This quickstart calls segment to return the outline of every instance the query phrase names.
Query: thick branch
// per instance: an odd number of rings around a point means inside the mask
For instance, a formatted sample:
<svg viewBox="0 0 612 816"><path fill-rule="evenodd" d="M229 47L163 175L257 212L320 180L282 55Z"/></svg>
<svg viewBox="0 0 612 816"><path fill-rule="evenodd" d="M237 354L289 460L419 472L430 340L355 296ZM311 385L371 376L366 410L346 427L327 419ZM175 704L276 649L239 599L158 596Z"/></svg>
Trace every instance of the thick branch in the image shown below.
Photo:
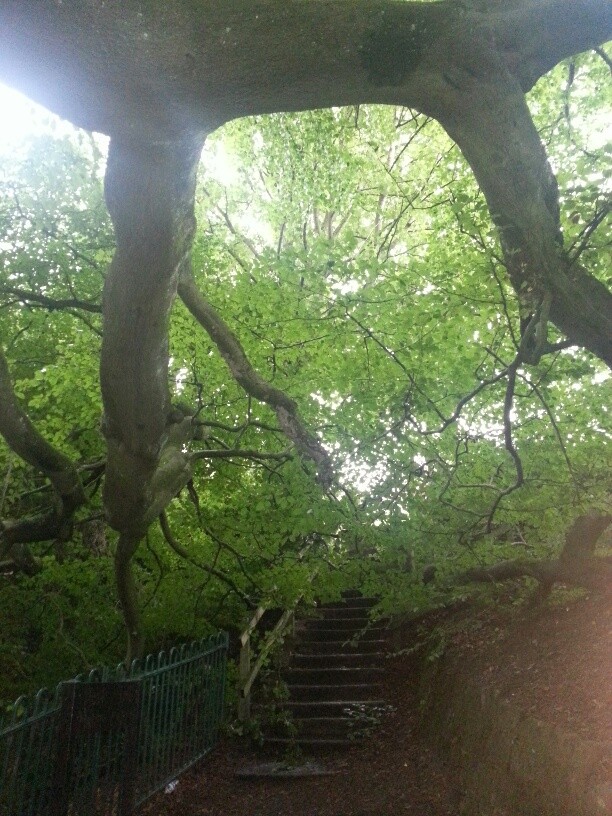
<svg viewBox="0 0 612 816"><path fill-rule="evenodd" d="M14 296L23 303L30 305L36 304L50 311L58 311L72 309L76 309L95 314L101 314L102 308L99 304L75 298L70 298L60 299L47 296L38 292L30 291L19 288L2 286L0 290L2 294Z"/></svg>
<svg viewBox="0 0 612 816"><path fill-rule="evenodd" d="M282 462L286 461L292 457L288 452L273 453L271 452L260 452L256 450L242 449L236 448L234 449L230 448L228 449L202 449L195 451L191 454L191 460L194 461L205 459L220 458L242 458L254 460L272 460Z"/></svg>
<svg viewBox="0 0 612 816"><path fill-rule="evenodd" d="M181 298L194 317L207 332L215 344L235 379L248 394L267 404L275 411L280 427L302 455L312 460L316 465L320 481L327 487L331 482L333 477L333 466L327 453L317 438L308 431L300 417L296 402L283 392L268 383L251 365L239 341L212 306L207 302L200 292L189 270L185 269L181 274L178 291Z"/></svg>
<svg viewBox="0 0 612 816"><path fill-rule="evenodd" d="M125 664L128 668L133 659L142 656L144 649L144 640L141 626L137 587L134 578L131 561L140 543L140 538L122 534L118 541L114 559L116 588L127 634L127 648Z"/></svg>
<svg viewBox="0 0 612 816"><path fill-rule="evenodd" d="M20 405L14 393L7 362L0 349L0 432L11 449L25 461L41 472L50 480L57 498L57 503L48 513L14 522L4 523L0 534L3 541L12 544L70 536L73 513L86 499L77 469L71 460L48 443L36 429Z"/></svg>
<svg viewBox="0 0 612 816"><path fill-rule="evenodd" d="M470 569L455 578L456 583L483 582L495 582L527 577L534 578L545 587L550 588L555 582L592 589L608 590L612 576L612 558L590 557L581 559L575 559L570 562L563 559L545 560L532 562L520 560L505 562L488 567Z"/></svg>
<svg viewBox="0 0 612 816"><path fill-rule="evenodd" d="M549 318L574 344L584 346L612 367L612 293L576 263L572 264L563 250L559 221L558 188L520 87L500 69L492 73L489 82L477 82L465 74L457 79L455 104L440 117L441 122L460 147L473 170L487 200L491 214L499 230L507 268L522 307L523 317L530 318L546 301ZM544 316L539 345L546 349L546 316Z"/></svg>
<svg viewBox="0 0 612 816"><path fill-rule="evenodd" d="M530 0L517 9L504 12L502 25L496 26L497 42L508 68L519 80L523 91L528 91L537 80L561 61L573 55L596 47L612 37L612 7L609 3L590 0L572 0L564 3L553 0Z"/></svg>
<svg viewBox="0 0 612 816"><path fill-rule="evenodd" d="M81 500L80 481L76 469L69 458L55 449L37 431L19 404L14 394L7 362L3 354L0 350L0 431L13 451L28 463L41 471L48 477L59 494L66 497L76 495Z"/></svg>
<svg viewBox="0 0 612 816"><path fill-rule="evenodd" d="M445 0L427 3L386 0L303 0L289 4L273 0L222 2L215 0L147 0L125 0L121 3L84 3L80 0L22 0L0 4L0 77L74 123L112 135L150 137L192 131L205 132L232 118L252 114L366 103L401 104L423 110L446 94L445 69L458 58L478 74L487 74L489 53L498 49L508 70L515 72L524 90L565 56L603 44L612 34L612 10L605 0L527 0L508 9L494 0Z"/></svg>
<svg viewBox="0 0 612 816"><path fill-rule="evenodd" d="M12 571L19 571L29 576L33 576L39 573L42 567L38 559L34 557L25 543L18 543L2 549L2 557L7 556L7 560L0 561L0 570L8 569Z"/></svg>
<svg viewBox="0 0 612 816"><path fill-rule="evenodd" d="M11 550L11 546L58 539L65 539L69 536L72 526L72 516L67 516L57 508L52 508L46 512L30 515L25 518L15 519L7 519L0 522L0 541L2 545L1 549L4 555Z"/></svg>
<svg viewBox="0 0 612 816"><path fill-rule="evenodd" d="M561 554L562 560L581 558L592 555L602 534L612 523L612 515L592 511L577 518L566 533L564 547Z"/></svg>
<svg viewBox="0 0 612 816"><path fill-rule="evenodd" d="M593 511L577 518L566 533L564 549L558 559L531 561L519 559L490 566L470 569L455 578L456 583L483 582L495 582L527 577L535 578L541 586L535 596L539 601L549 593L556 582L570 585L603 590L609 589L612 576L612 558L592 556L599 538L612 522L612 516Z"/></svg>

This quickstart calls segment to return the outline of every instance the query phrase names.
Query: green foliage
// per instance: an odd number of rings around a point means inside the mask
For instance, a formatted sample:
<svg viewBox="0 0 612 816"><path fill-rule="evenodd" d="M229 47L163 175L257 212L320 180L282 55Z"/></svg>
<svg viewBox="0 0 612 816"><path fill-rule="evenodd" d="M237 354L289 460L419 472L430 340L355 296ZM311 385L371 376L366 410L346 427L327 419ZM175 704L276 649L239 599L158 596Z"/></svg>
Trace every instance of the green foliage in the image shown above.
<svg viewBox="0 0 612 816"><path fill-rule="evenodd" d="M330 599L352 585L381 598L380 612L422 610L466 591L448 589L454 573L517 556L543 557L557 553L566 524L586 507L605 507L609 501L610 443L610 378L601 363L577 348L544 357L538 366L519 369L512 410L512 440L524 468L524 485L515 491L516 465L505 446L504 403L508 379L502 374L515 356L520 320L485 203L461 155L436 123L405 109L363 107L261 117L232 123L209 139L203 158L197 202L199 225L193 257L196 282L240 341L257 371L296 400L303 417L329 450L340 478L328 493L315 483L311 466L290 449L286 458L203 458L190 491L184 490L167 509L169 526L189 559L171 549L155 525L137 554L136 571L149 649L200 636L219 626L238 630L246 618L245 598L282 607L299 597ZM85 468L104 456L97 368L102 326L96 310L113 241L101 189L103 157L96 141L84 136L57 140L46 136L34 141L23 161L1 160L0 174L0 334L20 399L45 438ZM107 532L103 551L96 554L71 541L60 554L47 543L32 547L44 567L37 577L0 575L0 607L5 621L0 648L8 670L0 698L61 678L120 653L118 609L111 589L113 535ZM604 281L609 275L609 240L602 216L611 178L601 113L610 93L603 60L588 54L552 71L533 92L530 101L559 179L563 229L569 250ZM191 407L202 429L202 450L242 450L281 455L289 447L270 408L248 397L232 377L214 344L178 302L172 315L170 381L174 399ZM0 443L0 501L3 517L18 518L39 510L49 495L46 484ZM87 485L89 503L77 520L77 533L100 514L98 477ZM436 580L426 587L420 579L424 566L437 566Z"/></svg>
<svg viewBox="0 0 612 816"><path fill-rule="evenodd" d="M0 688L0 699L7 704L23 693L33 693L42 685L52 688L59 682L102 663L117 663L122 657L122 624L118 609L108 601L113 594L113 569L111 559L89 559L82 549L77 548L74 558L59 564L53 556L45 557L42 571L33 578L19 575L3 577L0 599L0 607L3 624L0 640L0 653L3 670Z"/></svg>

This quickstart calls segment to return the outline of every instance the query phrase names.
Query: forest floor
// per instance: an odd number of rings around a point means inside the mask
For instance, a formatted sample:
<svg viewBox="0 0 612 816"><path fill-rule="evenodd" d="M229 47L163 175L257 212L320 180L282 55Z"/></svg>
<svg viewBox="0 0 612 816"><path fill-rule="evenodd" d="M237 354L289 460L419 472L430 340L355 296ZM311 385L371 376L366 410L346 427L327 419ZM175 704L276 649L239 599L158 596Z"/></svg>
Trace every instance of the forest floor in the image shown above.
<svg viewBox="0 0 612 816"><path fill-rule="evenodd" d="M361 816L455 816L459 813L460 785L451 767L428 747L420 734L418 682L415 653L389 658L385 697L391 708L371 738L326 762L336 775L296 779L240 779L234 772L261 757L238 741L226 737L212 753L182 777L172 792L155 795L140 811L140 816ZM612 685L609 678L612 665L612 596L595 595L585 599L558 592L538 611L502 608L433 613L419 623L418 635L432 659L449 649L460 657L482 684L496 687L502 696L533 715L594 740L612 740Z"/></svg>

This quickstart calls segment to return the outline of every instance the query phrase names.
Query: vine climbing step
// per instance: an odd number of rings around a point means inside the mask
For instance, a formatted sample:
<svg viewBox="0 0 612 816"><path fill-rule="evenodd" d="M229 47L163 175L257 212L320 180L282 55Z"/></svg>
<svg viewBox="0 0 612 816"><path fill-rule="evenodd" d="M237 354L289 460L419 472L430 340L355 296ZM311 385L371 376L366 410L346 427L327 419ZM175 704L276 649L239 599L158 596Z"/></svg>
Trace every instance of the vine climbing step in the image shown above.
<svg viewBox="0 0 612 816"><path fill-rule="evenodd" d="M370 611L377 601L351 591L340 601L318 606L316 617L296 621L296 648L281 676L287 687L288 699L275 707L275 726L266 727L263 747L280 752L298 748L305 753L319 754L346 748L367 735L386 706L382 696L383 664L387 644L385 622L370 620Z"/></svg>

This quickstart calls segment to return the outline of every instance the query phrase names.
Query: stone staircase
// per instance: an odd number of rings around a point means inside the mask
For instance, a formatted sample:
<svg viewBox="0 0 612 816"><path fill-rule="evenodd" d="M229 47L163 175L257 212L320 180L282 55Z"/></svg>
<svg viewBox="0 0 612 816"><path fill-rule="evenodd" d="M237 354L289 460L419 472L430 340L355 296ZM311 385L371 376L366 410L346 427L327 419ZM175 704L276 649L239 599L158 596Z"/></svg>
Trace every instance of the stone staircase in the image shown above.
<svg viewBox="0 0 612 816"><path fill-rule="evenodd" d="M386 645L384 622L370 623L369 612L376 601L351 591L341 601L318 606L317 617L296 622L296 644L288 666L281 674L288 690L288 698L283 704L284 716L278 718L289 723L289 729L275 728L264 731L264 747L271 751L280 752L298 748L304 753L324 753L347 747L363 736L383 706L382 689L383 664Z"/></svg>

